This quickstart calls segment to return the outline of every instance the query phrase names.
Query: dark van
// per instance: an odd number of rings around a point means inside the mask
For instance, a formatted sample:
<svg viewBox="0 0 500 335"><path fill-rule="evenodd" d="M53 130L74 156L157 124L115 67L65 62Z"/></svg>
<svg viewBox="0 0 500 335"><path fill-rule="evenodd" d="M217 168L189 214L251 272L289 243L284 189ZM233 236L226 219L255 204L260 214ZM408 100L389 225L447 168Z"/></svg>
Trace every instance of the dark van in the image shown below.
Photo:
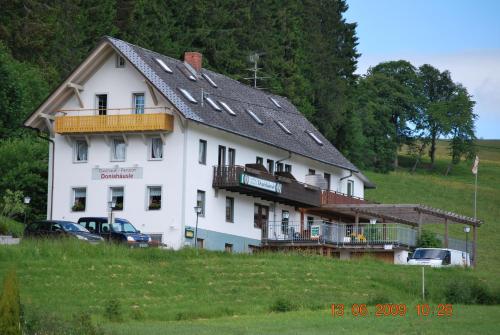
<svg viewBox="0 0 500 335"><path fill-rule="evenodd" d="M122 243L126 244L132 247L148 247L151 243L151 238L148 234L143 234L134 227L128 220L119 218L114 218L114 224L110 225L107 217L83 217L78 220L78 224L82 226L91 232L100 236L108 241Z"/></svg>

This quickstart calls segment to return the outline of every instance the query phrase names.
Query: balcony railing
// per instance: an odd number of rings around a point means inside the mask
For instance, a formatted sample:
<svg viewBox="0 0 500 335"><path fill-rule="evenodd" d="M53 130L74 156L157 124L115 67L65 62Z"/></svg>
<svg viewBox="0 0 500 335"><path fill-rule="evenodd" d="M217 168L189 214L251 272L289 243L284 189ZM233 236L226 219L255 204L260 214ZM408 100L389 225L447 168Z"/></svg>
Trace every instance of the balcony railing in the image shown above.
<svg viewBox="0 0 500 335"><path fill-rule="evenodd" d="M324 221L304 222L305 223L295 222L278 221L276 222L269 222L262 227L262 241L269 244L298 243L307 243L328 244L340 247L347 247L378 246L388 245L412 247L416 246L417 235L417 231L412 228L394 224L358 225L360 226L341 224L324 223Z"/></svg>
<svg viewBox="0 0 500 335"><path fill-rule="evenodd" d="M58 111L63 116L56 116L55 123L55 132L61 134L107 133L112 132L173 131L173 116L166 113L164 108L145 108L141 110L144 114L135 114L136 109L126 108L120 109L106 109L106 115L99 115L99 112L104 113L104 111L98 109L64 110Z"/></svg>
<svg viewBox="0 0 500 335"><path fill-rule="evenodd" d="M214 166L213 173L213 187L217 189L223 189L264 199L269 201L273 201L299 207L319 207L321 200L321 190L314 186L299 182L289 178L275 176L266 172L260 171L242 166Z"/></svg>
<svg viewBox="0 0 500 335"><path fill-rule="evenodd" d="M362 198L354 196L347 195L347 194L334 191L328 191L324 190L322 191L321 200L321 204L323 205L334 204L359 204L370 203L370 202Z"/></svg>

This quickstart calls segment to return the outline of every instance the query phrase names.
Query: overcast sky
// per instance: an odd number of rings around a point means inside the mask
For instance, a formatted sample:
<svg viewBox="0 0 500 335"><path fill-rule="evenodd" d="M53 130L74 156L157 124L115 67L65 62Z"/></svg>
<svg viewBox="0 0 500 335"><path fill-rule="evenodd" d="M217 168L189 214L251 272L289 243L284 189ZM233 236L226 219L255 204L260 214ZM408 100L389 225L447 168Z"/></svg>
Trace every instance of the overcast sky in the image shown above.
<svg viewBox="0 0 500 335"><path fill-rule="evenodd" d="M500 1L490 0L347 0L349 7L346 17L348 22L357 22L358 50L361 54L358 65L358 73L364 74L369 67L383 61L404 59L416 66L428 63L442 70L449 70L454 81L462 83L473 96L476 103L475 111L479 116L476 133L479 138L500 139Z"/></svg>

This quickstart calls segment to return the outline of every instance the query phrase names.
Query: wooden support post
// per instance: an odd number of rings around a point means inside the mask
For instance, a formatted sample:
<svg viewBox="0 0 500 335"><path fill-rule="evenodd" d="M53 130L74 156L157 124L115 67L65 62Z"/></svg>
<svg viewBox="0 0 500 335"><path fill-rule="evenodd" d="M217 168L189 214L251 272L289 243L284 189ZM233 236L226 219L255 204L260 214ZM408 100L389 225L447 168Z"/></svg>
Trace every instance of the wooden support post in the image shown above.
<svg viewBox="0 0 500 335"><path fill-rule="evenodd" d="M475 225L472 227L473 231L473 241L472 252L473 258L472 265L475 269L475 267L477 263L477 228Z"/></svg>
<svg viewBox="0 0 500 335"><path fill-rule="evenodd" d="M359 214L357 211L355 214L355 226L358 227L359 223Z"/></svg>
<svg viewBox="0 0 500 335"><path fill-rule="evenodd" d="M448 248L449 243L448 226L448 218L445 218L445 222L444 224L445 228L444 237L444 247L447 248Z"/></svg>

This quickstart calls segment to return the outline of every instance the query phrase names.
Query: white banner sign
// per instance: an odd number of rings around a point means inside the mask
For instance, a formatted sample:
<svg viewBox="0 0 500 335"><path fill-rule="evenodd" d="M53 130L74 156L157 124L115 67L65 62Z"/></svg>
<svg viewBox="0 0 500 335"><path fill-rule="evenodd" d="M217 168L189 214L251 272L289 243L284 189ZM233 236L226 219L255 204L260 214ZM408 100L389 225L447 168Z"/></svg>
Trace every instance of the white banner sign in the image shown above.
<svg viewBox="0 0 500 335"><path fill-rule="evenodd" d="M254 187L273 192L277 193L281 193L282 191L282 184L277 182L267 180L248 175L249 174L242 173L240 177L240 183L246 185Z"/></svg>
<svg viewBox="0 0 500 335"><path fill-rule="evenodd" d="M122 179L142 179L143 172L142 167L115 167L111 168L92 168L92 179L95 180Z"/></svg>

